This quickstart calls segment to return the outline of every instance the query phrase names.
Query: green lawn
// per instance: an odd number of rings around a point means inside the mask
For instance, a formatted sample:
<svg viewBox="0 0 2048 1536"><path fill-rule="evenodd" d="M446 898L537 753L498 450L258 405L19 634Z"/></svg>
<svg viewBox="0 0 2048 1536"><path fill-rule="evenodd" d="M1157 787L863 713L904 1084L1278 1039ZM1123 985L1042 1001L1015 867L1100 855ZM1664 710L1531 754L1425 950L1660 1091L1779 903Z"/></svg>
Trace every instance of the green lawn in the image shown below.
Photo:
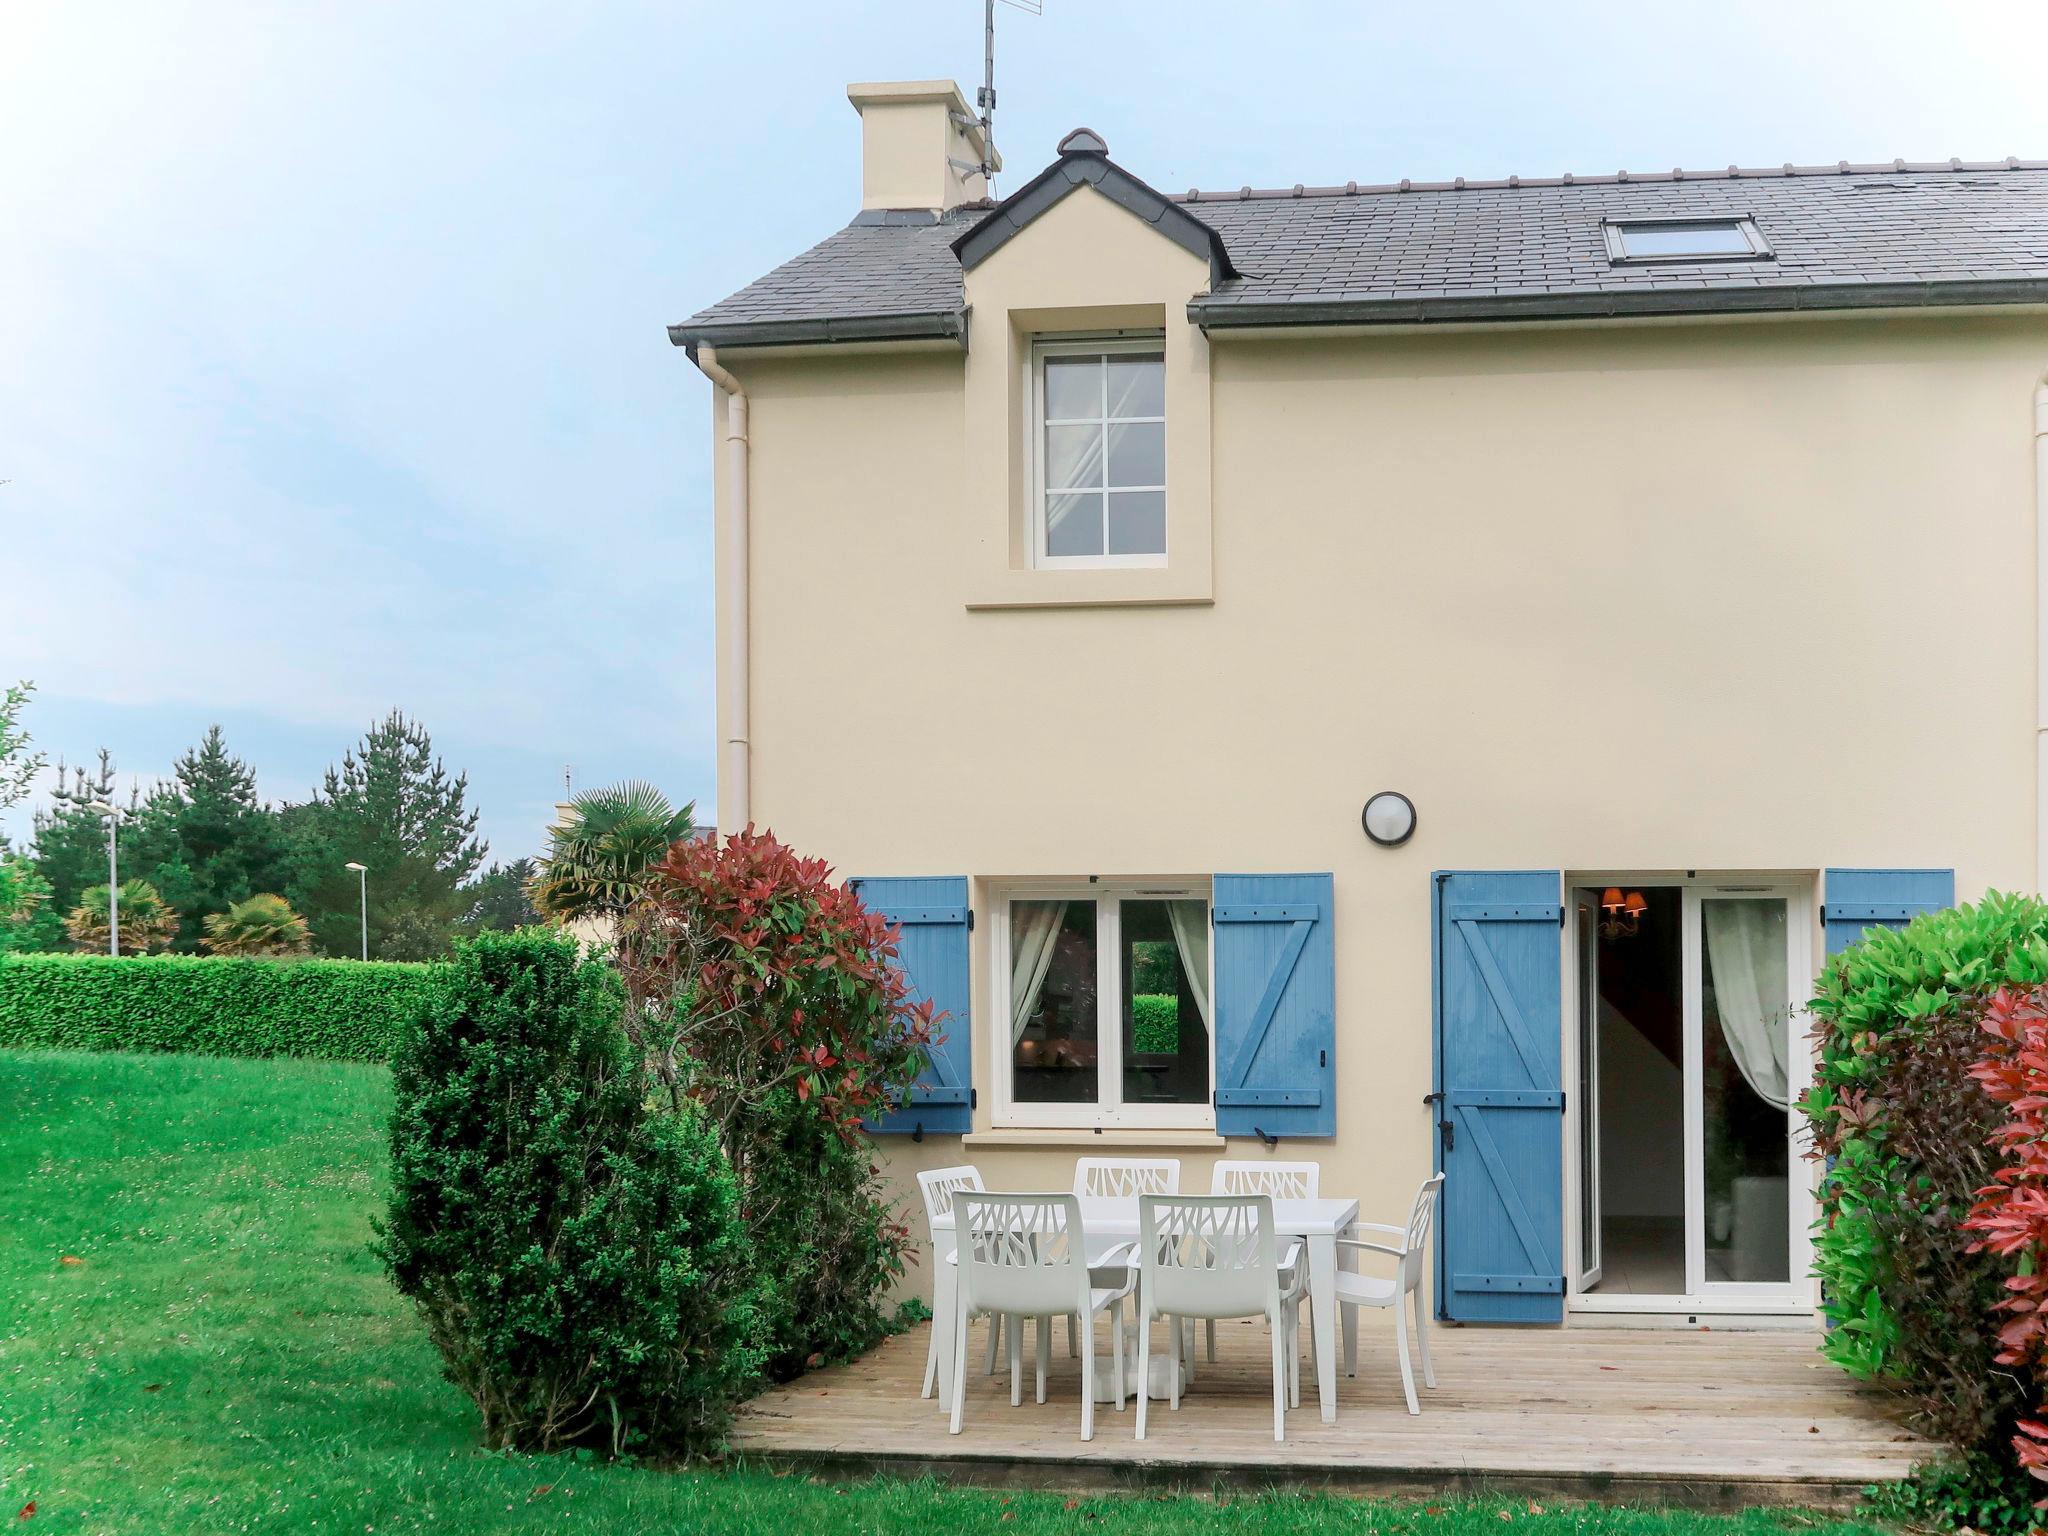
<svg viewBox="0 0 2048 1536"><path fill-rule="evenodd" d="M1562 1506L1535 1513L1527 1500L1405 1506L1305 1497L1210 1501L949 1491L929 1484L880 1483L849 1487L747 1472L670 1473L574 1460L487 1456L476 1449L469 1405L441 1380L433 1354L368 1250L382 1167L388 1077L381 1068L336 1064L0 1051L0 1525L25 1532L605 1532L1055 1532L1370 1532L1409 1536L1485 1533L1746 1536L1857 1530L1848 1524L1758 1513L1733 1519Z"/></svg>

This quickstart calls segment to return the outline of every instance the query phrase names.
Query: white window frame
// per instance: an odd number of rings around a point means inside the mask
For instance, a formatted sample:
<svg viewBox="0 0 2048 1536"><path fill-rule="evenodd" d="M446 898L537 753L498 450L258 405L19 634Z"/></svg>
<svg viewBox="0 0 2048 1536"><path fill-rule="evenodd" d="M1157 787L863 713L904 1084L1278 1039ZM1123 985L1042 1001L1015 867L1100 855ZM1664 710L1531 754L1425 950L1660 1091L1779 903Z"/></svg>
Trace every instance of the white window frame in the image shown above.
<svg viewBox="0 0 2048 1536"><path fill-rule="evenodd" d="M1774 254L1751 215L1730 214L1725 215L1659 218L1603 219L1602 226L1609 262L1616 265L1651 265L1741 262L1773 259ZM1626 242L1630 230L1664 230L1694 228L1732 229L1743 237L1749 248L1745 251L1730 251L1679 253L1630 253Z"/></svg>
<svg viewBox="0 0 2048 1536"><path fill-rule="evenodd" d="M1040 569L1155 569L1167 567L1171 544L1170 494L1166 485L1118 487L1125 491L1159 491L1163 503L1166 550L1149 554L1053 555L1048 552L1046 519L1045 448L1046 413L1045 362L1048 357L1098 356L1139 353L1160 353L1164 369L1165 336L1160 333L1034 341L1030 362L1032 405L1030 435L1031 527L1031 564ZM1163 411L1157 416L1115 418L1120 423L1157 422L1164 428L1167 418ZM1103 418L1060 418L1071 422L1107 421L1105 399ZM1106 552L1108 503L1105 491L1104 511ZM1105 424L1105 473L1107 453L1107 428Z"/></svg>
<svg viewBox="0 0 2048 1536"><path fill-rule="evenodd" d="M1091 880L1084 878L1010 882L991 890L991 1005L988 1010L994 1101L991 1124L997 1129L1080 1129L1213 1130L1215 1119L1214 941L1210 943L1208 1095L1200 1105L1124 1104L1120 906L1123 900L1201 900L1213 911L1212 882L1206 878L1184 878ZM1097 903L1097 1102L1090 1104L1018 1103L1013 1096L1014 1055L1011 1040L1011 904L1015 901L1091 901Z"/></svg>

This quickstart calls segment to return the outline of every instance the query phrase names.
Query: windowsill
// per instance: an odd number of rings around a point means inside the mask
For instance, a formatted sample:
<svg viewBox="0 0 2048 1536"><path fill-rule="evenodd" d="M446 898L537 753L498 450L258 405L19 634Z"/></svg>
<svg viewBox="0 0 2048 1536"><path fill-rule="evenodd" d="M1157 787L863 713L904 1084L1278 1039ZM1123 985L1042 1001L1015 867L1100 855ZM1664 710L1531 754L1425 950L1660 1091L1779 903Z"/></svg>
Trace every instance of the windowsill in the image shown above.
<svg viewBox="0 0 2048 1536"><path fill-rule="evenodd" d="M1058 1147L1106 1146L1199 1149L1223 1149L1226 1139L1210 1130L1183 1128L1144 1130L1125 1128L1096 1130L1077 1128L1008 1128L971 1132L961 1137L965 1146Z"/></svg>
<svg viewBox="0 0 2048 1536"><path fill-rule="evenodd" d="M1199 559L1191 557L1175 566L1080 568L1009 568L971 580L966 608L979 609L1137 605L1205 605L1214 602L1206 556Z"/></svg>

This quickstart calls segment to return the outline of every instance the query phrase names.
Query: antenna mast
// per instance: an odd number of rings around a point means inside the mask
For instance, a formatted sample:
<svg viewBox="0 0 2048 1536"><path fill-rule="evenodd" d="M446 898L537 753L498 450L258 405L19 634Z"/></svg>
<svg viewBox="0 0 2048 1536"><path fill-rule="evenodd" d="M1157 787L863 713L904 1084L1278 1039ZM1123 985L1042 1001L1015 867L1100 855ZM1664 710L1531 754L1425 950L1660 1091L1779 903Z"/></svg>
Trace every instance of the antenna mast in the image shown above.
<svg viewBox="0 0 2048 1536"><path fill-rule="evenodd" d="M992 182L996 169L996 156L993 132L993 120L996 103L995 77L995 20L997 0L984 0L984 82L977 94L977 104L984 145L981 169L984 180ZM1032 15L1043 15L1043 0L1002 0L1006 4Z"/></svg>

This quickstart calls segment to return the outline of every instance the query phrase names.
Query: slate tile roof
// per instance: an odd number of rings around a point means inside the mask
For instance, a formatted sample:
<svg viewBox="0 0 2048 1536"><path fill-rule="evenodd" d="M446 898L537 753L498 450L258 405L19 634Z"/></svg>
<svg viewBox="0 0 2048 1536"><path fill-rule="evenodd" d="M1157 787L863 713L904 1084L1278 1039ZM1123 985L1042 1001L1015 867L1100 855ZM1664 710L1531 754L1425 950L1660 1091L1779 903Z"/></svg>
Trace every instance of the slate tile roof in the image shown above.
<svg viewBox="0 0 2048 1536"><path fill-rule="evenodd" d="M1238 273L1190 303L1191 318L1210 326L1482 318L1536 318L1802 307L2048 301L2048 161L2007 160L1744 170L1189 193L1175 200L1218 233ZM976 206L945 214L871 214L670 331L678 343L823 339L859 335L965 335L962 282L953 243L988 212ZM1608 259L1602 220L1712 216L1752 216L1773 251L1770 260L1623 265Z"/></svg>

